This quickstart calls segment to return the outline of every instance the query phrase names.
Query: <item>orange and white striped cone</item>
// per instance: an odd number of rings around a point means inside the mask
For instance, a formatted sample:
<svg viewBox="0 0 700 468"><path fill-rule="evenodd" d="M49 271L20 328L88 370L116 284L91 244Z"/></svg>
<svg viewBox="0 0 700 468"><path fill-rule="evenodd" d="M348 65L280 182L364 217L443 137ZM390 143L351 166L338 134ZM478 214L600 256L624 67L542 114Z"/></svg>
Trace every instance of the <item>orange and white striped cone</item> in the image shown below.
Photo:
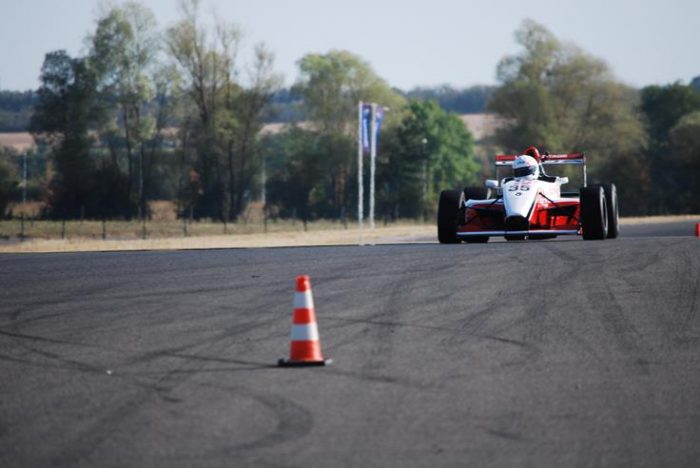
<svg viewBox="0 0 700 468"><path fill-rule="evenodd" d="M316 320L314 305L309 276L304 275L296 277L296 290L294 298L294 310L290 349L290 356L288 360L280 359L277 364L282 367L309 366L324 366L331 363L330 359L324 359L321 352L321 345Z"/></svg>

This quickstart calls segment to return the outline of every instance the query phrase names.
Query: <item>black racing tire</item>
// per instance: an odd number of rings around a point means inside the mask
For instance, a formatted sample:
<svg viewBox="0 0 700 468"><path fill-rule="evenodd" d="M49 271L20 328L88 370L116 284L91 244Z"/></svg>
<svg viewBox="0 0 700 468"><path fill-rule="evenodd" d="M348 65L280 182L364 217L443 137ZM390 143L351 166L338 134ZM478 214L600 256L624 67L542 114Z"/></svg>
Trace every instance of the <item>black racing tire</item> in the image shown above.
<svg viewBox="0 0 700 468"><path fill-rule="evenodd" d="M614 239L618 237L619 233L619 211L617 191L615 184L603 184L597 185L603 188L606 200L608 221L608 226L607 239Z"/></svg>
<svg viewBox="0 0 700 468"><path fill-rule="evenodd" d="M602 240L606 238L608 233L608 213L604 188L600 186L589 186L581 188L580 193L580 205L582 234L584 240Z"/></svg>
<svg viewBox="0 0 700 468"><path fill-rule="evenodd" d="M459 243L460 239L457 235L457 229L462 211L461 209L464 199L464 193L458 190L446 190L441 192L439 200L437 219L437 229L438 239L441 244L452 244Z"/></svg>
<svg viewBox="0 0 700 468"><path fill-rule="evenodd" d="M490 198L490 189L483 187L476 187L468 186L463 189L464 196L466 201L471 200L482 200Z"/></svg>

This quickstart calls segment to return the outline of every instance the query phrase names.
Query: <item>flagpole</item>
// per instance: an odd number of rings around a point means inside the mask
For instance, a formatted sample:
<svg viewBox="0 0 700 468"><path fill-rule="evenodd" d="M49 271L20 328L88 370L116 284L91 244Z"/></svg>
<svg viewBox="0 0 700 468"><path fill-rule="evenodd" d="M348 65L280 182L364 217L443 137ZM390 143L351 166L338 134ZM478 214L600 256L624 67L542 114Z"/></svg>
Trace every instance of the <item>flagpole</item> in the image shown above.
<svg viewBox="0 0 700 468"><path fill-rule="evenodd" d="M363 117L362 113L363 109L363 102L359 100L358 107L358 224L361 229L363 226L363 143L362 139L363 131Z"/></svg>
<svg viewBox="0 0 700 468"><path fill-rule="evenodd" d="M370 189L369 212L369 221L371 230L375 228L375 179L376 157L377 130L376 127L377 120L376 116L377 110L377 104L373 103L372 105L371 126L371 138L370 145L371 143L370 160Z"/></svg>

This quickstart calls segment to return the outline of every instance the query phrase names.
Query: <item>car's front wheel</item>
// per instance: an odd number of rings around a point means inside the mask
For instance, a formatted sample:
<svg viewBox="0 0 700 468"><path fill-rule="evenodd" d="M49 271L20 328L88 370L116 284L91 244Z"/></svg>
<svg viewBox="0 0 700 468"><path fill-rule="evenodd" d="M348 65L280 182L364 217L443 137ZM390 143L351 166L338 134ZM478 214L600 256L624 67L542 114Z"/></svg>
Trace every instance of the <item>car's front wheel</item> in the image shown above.
<svg viewBox="0 0 700 468"><path fill-rule="evenodd" d="M605 193L603 187L599 186L590 186L581 188L580 193L580 205L582 234L584 240L602 240L606 238L608 234L608 213Z"/></svg>
<svg viewBox="0 0 700 468"><path fill-rule="evenodd" d="M619 233L619 212L617 192L615 184L602 184L597 186L599 186L603 188L605 196L608 222L608 227L607 238L614 239L618 237Z"/></svg>
<svg viewBox="0 0 700 468"><path fill-rule="evenodd" d="M439 200L437 219L437 232L439 242L445 244L452 244L460 242L457 232L457 228L460 221L461 210L464 199L464 193L458 190L447 190L441 192Z"/></svg>

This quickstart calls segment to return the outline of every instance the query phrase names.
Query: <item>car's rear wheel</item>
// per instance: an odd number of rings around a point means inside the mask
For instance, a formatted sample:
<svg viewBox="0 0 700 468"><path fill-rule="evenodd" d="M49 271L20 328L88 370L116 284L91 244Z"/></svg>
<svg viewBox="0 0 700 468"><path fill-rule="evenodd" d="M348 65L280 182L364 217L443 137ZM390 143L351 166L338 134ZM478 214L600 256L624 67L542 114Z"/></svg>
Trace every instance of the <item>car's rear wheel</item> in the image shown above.
<svg viewBox="0 0 700 468"><path fill-rule="evenodd" d="M608 222L608 227L607 238L614 239L618 237L619 233L619 212L617 192L615 184L602 184L598 186L603 188L605 194Z"/></svg>
<svg viewBox="0 0 700 468"><path fill-rule="evenodd" d="M437 223L438 239L440 243L447 244L459 243L460 241L457 235L457 229L460 219L459 219L462 212L461 208L464 198L463 192L456 190L447 190L441 192L439 200L437 219Z"/></svg>
<svg viewBox="0 0 700 468"><path fill-rule="evenodd" d="M581 188L580 192L581 222L583 240L604 240L608 234L608 213L604 188L600 186L590 186Z"/></svg>

